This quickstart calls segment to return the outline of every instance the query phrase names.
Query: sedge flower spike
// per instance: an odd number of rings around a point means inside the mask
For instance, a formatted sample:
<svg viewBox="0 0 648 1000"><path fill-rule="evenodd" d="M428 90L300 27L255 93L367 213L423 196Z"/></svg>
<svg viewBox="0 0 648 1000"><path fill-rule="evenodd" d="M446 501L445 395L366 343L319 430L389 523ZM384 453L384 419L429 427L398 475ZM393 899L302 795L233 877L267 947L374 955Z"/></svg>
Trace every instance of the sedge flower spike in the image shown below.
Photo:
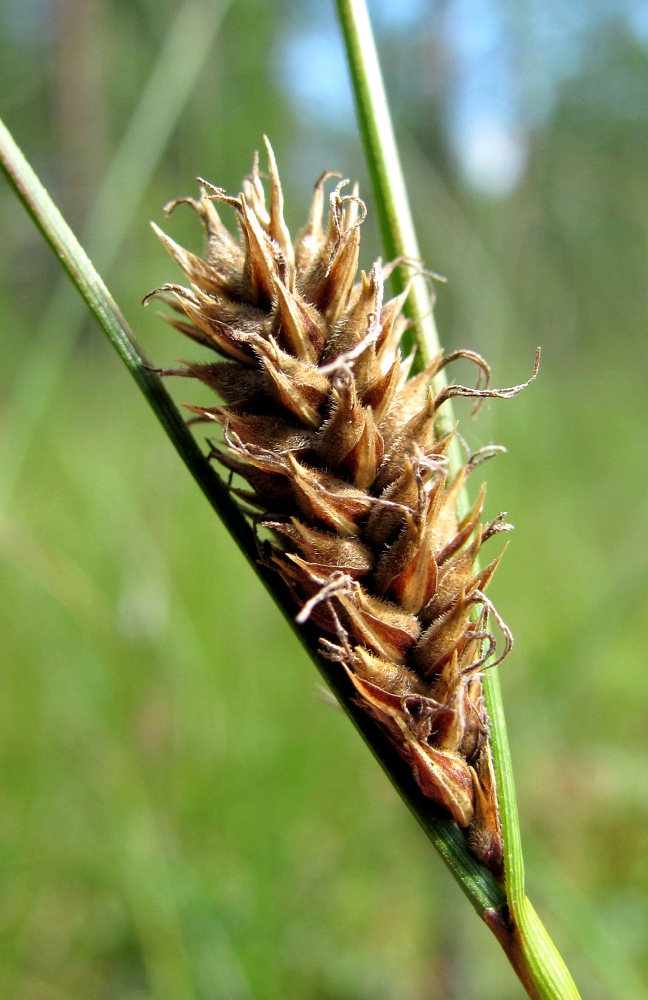
<svg viewBox="0 0 648 1000"><path fill-rule="evenodd" d="M461 828L474 855L501 878L502 839L481 674L495 650L494 623L505 641L498 663L510 649L511 635L485 594L500 557L478 569L480 549L492 536L509 529L502 516L483 524L484 486L469 513L457 515L457 499L466 478L494 448L470 456L456 474L449 471L448 450L455 432L440 434L436 416L451 396L509 398L525 386L491 390L489 366L470 350L435 357L425 370L408 379L411 358L404 360L398 347L407 323L402 311L407 293L384 301L385 270L379 261L357 280L360 233L366 210L355 189L345 194L349 181L339 180L328 197L328 216L324 222L325 184L334 175L326 172L317 183L307 224L293 243L284 220L282 189L272 148L266 140L269 163L269 192L264 189L257 158L237 198L203 181L200 199L182 198L166 207L168 212L183 201L198 213L207 236L204 256L196 256L153 227L188 279L189 287L168 283L155 291L173 308L167 319L174 327L219 355L217 361L189 362L167 373L196 378L214 390L221 402L211 407L191 406L194 421L220 424L221 437L210 456L228 471L233 494L270 540L259 544L263 560L279 574L294 595L300 623L309 619L320 629L322 651L347 673L357 701L384 731L411 768L422 793ZM431 382L452 360L471 360L479 370L476 389L451 384L435 395ZM218 216L218 205L233 207L240 231L236 240Z"/></svg>

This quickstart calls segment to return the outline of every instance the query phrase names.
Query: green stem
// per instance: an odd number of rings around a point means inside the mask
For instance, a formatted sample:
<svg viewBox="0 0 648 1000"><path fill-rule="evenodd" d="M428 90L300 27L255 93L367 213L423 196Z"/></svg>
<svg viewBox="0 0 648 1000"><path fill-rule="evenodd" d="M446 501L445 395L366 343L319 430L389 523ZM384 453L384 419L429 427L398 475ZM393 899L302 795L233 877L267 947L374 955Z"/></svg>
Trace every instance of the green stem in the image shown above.
<svg viewBox="0 0 648 1000"><path fill-rule="evenodd" d="M512 767L499 681L496 668L484 674L485 697L491 723L491 738L505 851L505 880L508 914L481 913L497 936L530 996L548 1000L577 1000L578 993L569 973L525 894L524 867ZM372 182L387 257L420 258L419 250L372 31L365 0L336 0L356 102L357 114ZM428 286L422 278L415 278L408 300L421 353L426 363L439 349L439 341L433 318ZM463 887L465 859L458 854L442 851L435 832L428 831L456 879ZM452 416L446 407L445 423L452 425Z"/></svg>
<svg viewBox="0 0 648 1000"><path fill-rule="evenodd" d="M390 115L366 5L356 0L336 0L356 102L357 113L375 198L384 251L387 259L407 258L413 262L421 259ZM411 287L404 311L413 321L418 332L416 338L424 366L440 349L427 280L409 264L394 270L392 281L396 293L402 291L410 277ZM409 346L404 337L405 349Z"/></svg>
<svg viewBox="0 0 648 1000"><path fill-rule="evenodd" d="M210 463L200 449L158 375L137 344L131 331L105 285L2 122L0 120L0 162L7 177L35 222L134 378L191 473L212 506L217 512L295 631L300 640L394 785L452 870L461 871L461 887L478 913L495 911L505 903L504 891L491 872L478 863L468 849L465 840L452 822L438 818L430 801L423 796L409 767L363 709L357 706L340 670L319 655L319 633L313 625L297 627L294 621L294 602L289 593L278 590L276 575L260 565L254 533Z"/></svg>

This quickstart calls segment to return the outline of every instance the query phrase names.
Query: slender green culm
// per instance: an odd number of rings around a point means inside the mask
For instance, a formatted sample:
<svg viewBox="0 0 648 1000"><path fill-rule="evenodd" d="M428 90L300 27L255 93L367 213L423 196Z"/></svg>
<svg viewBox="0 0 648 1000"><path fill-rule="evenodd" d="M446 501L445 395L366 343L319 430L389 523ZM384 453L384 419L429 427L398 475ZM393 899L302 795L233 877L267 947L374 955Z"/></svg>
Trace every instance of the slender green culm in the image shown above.
<svg viewBox="0 0 648 1000"><path fill-rule="evenodd" d="M525 894L524 867L512 767L499 681L495 668L484 673L483 685L490 722L491 743L504 845L504 863L510 933L502 935L501 923L493 926L530 996L558 1000L576 1000L579 994L565 965ZM335 0L344 39L360 129L378 210L386 255L418 258L419 251L371 26L365 0ZM430 313L432 308L426 284L418 282L411 308L418 344L424 358L430 358L439 348L438 334ZM454 873L461 883L461 871L455 868ZM467 509L469 502L465 499L462 506Z"/></svg>
<svg viewBox="0 0 648 1000"><path fill-rule="evenodd" d="M284 614L384 770L452 871L461 873L460 883L462 890L478 913L498 910L506 900L499 880L471 852L455 824L439 815L432 802L422 794L411 770L394 749L389 739L356 704L353 694L344 683L339 666L320 656L319 633L308 623L296 628L294 604L276 590L274 574L258 564L258 548L250 525L196 443L156 371L138 346L128 325L105 285L30 166L4 124L0 120L0 163L7 178L99 324L135 380L188 469L213 507L221 517L250 563L260 575L269 592Z"/></svg>
<svg viewBox="0 0 648 1000"><path fill-rule="evenodd" d="M420 259L420 253L380 68L366 5L352 0L336 0L355 99L358 120L374 194L385 256L389 261L401 258L409 262L395 271L392 281L395 292L403 291L409 279L411 287L404 311L415 323L417 344L423 365L427 365L440 347L428 285L423 275L417 274L414 263ZM405 348L409 347L410 340L406 335L402 340Z"/></svg>

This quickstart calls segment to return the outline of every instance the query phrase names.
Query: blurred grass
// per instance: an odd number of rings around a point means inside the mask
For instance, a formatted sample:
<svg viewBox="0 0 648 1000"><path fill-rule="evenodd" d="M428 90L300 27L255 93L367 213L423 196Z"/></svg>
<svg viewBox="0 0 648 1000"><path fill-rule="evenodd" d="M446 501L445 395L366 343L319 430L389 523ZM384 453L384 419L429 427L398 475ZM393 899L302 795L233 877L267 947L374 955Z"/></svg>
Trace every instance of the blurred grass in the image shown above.
<svg viewBox="0 0 648 1000"><path fill-rule="evenodd" d="M211 50L230 0L223 0L214 9L203 29L205 9L195 0L187 0L177 14L107 171L94 197L82 240L101 274L107 274L122 248L128 226L138 209L142 197L167 147ZM56 386L68 355L72 351L87 318L85 304L72 292L68 276L62 273L36 326L18 376L14 378L5 409L4 434L4 473L0 494L0 506L10 494L34 432ZM188 62L183 57L190 47L194 58ZM19 424L21 433L14 433Z"/></svg>
<svg viewBox="0 0 648 1000"><path fill-rule="evenodd" d="M5 996L207 997L344 996L423 997L451 961L458 996L515 997L518 990L441 868L343 717L316 699L315 676L291 636L199 496L121 371L95 347L73 360L30 459L1 536L5 694L0 737L4 894L0 988ZM632 676L609 665L638 660L646 564L619 524L610 536L604 511L588 530L556 532L554 525L578 525L590 484L572 475L569 491L555 502L540 487L555 476L550 407L558 405L546 376L537 391L497 415L497 439L506 439L511 453L491 469L490 509L505 495L518 529L496 595L517 635L517 654L503 677L528 857L530 891L557 924L557 936L587 983L585 942L563 921L581 901L591 921L604 912L604 948L645 963L645 839L635 814L647 806L635 779L642 762L645 709ZM632 493L636 436L616 474ZM475 947L489 978L473 983L466 959ZM560 434L561 448L576 449L582 429L574 419L572 434ZM620 429L612 420L598 443L607 453ZM609 983L590 982L589 996L614 995ZM571 415L588 411L583 396L572 400ZM97 406L96 371L102 370L101 405ZM621 613L613 599L626 589ZM622 703L624 720L609 708Z"/></svg>
<svg viewBox="0 0 648 1000"><path fill-rule="evenodd" d="M0 525L0 623L4 686L0 709L0 995L23 1000L239 1000L292 996L325 1000L513 999L521 995L508 967L344 718L319 699L313 669L214 518L99 333L88 329L67 361L37 434L21 443L21 425L13 426L10 448L25 449L25 463ZM416 217L427 263L451 279L439 292L438 323L449 344L483 350L502 386L526 378L537 342L545 347L539 381L513 403L489 405L464 431L472 445L502 441L510 453L487 466L489 513L508 510L517 530L492 590L517 640L502 677L520 804L530 892L587 998L648 997L648 869L646 769L646 522L645 290L640 281L648 208L643 147L598 139L581 112L576 132L566 111L541 140L525 187L503 203L480 202L409 149L405 167L426 208ZM301 192L306 125L297 127L275 81L271 30L255 4L238 4L224 21L217 49L130 226L110 284L150 355L165 366L188 350L138 300L173 271L145 224L172 195L192 193L196 172L235 190L265 129L271 133L280 164ZM59 275L4 189L0 201L7 251L0 259L0 385L3 403L28 362L32 332ZM162 42L173 8L107 7L124 29L107 44L115 80L112 127L118 132ZM1 62L23 86L21 93L4 80L13 131L58 191L56 130L35 132L42 97L26 95L15 60ZM333 135L321 166L356 171L357 149ZM619 149L619 167L602 173L596 148ZM287 208L294 226L306 210L299 193ZM128 61L137 46L142 62L127 80ZM187 235L188 221L178 214L172 232Z"/></svg>

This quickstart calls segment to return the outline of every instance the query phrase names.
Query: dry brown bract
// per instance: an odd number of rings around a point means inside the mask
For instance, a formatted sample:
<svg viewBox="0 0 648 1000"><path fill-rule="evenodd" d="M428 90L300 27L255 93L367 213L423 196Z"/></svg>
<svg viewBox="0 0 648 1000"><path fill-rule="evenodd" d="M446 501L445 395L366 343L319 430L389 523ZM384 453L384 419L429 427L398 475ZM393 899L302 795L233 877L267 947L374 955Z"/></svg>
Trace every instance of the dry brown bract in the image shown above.
<svg viewBox="0 0 648 1000"><path fill-rule="evenodd" d="M440 438L435 424L439 407L452 395L511 397L521 389L490 390L488 365L471 351L438 358L412 379L398 347L406 322L401 312L405 296L383 302L383 269L379 261L356 283L361 225L366 209L356 193L342 194L348 182L340 181L330 195L327 225L322 227L326 174L318 181L307 225L293 244L283 219L283 196L272 149L268 143L270 194L268 206L256 159L238 198L204 182L200 199L180 199L198 212L207 236L203 258L184 249L155 227L162 242L184 271L190 287L168 284L157 290L173 307L172 325L227 360L189 364L175 373L199 378L217 393L223 405L192 408L198 419L221 424L224 447L214 447L213 457L248 484L234 493L257 511L274 538L266 557L294 593L302 621L309 617L322 629L324 651L347 671L360 704L385 730L414 773L421 790L463 829L475 854L495 872L501 872L502 848L481 671L495 644L488 622L498 622L507 653L511 637L484 594L499 559L478 570L476 560L486 539L508 527L501 519L481 524L484 487L470 513L457 517L457 497L468 472L479 462L472 456L453 478L448 473L449 434ZM452 384L435 397L430 382L449 362L461 356L477 364L481 382L476 390ZM236 241L220 220L216 204L234 208L240 231Z"/></svg>

